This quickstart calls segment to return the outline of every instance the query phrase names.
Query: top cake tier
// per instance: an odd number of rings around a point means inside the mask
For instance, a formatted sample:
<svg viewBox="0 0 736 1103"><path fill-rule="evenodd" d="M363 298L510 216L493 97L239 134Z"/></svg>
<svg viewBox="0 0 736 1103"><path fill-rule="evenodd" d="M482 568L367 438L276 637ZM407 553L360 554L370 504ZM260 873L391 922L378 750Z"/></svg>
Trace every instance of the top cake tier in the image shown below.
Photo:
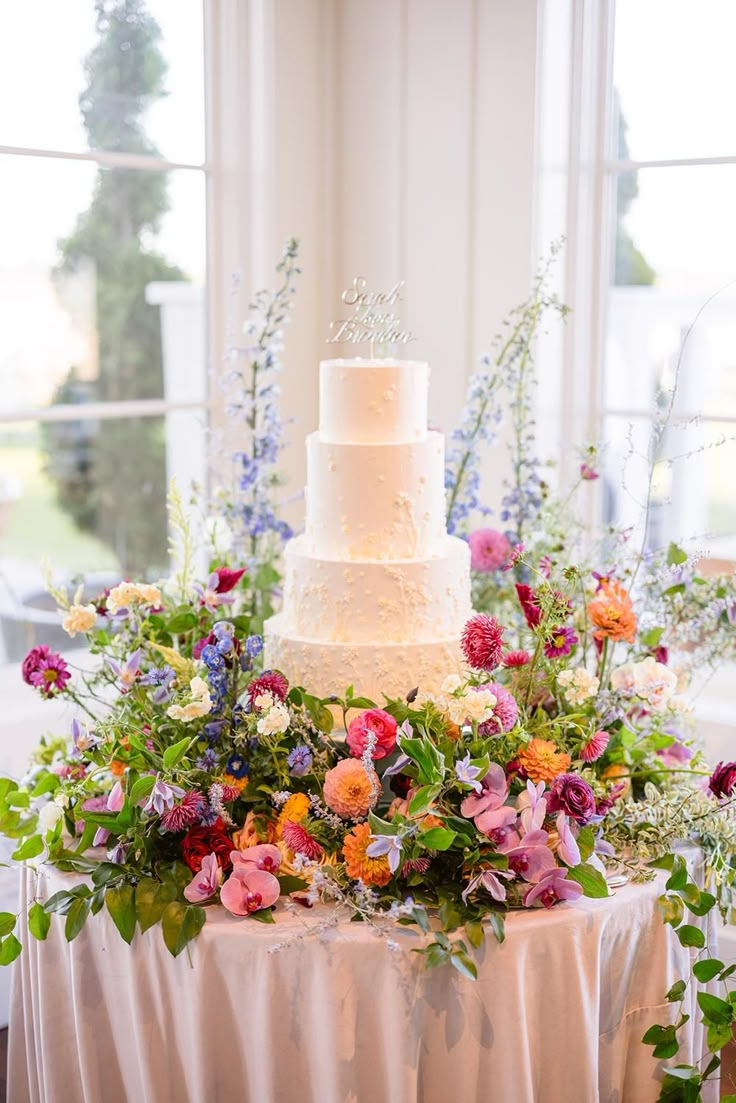
<svg viewBox="0 0 736 1103"><path fill-rule="evenodd" d="M323 361L320 366L320 412L319 435L323 441L334 443L406 443L422 440L427 436L429 367L426 362L406 360L353 358Z"/></svg>

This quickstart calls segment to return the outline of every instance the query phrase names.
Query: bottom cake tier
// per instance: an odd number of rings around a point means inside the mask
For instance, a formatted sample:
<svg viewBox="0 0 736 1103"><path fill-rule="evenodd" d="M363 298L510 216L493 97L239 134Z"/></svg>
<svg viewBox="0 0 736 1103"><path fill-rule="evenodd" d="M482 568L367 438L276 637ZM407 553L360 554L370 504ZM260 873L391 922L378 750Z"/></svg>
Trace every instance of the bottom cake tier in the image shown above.
<svg viewBox="0 0 736 1103"><path fill-rule="evenodd" d="M462 655L458 638L408 643L338 643L295 638L286 634L282 614L277 614L265 623L265 667L282 671L293 685L300 685L316 696L343 695L351 684L356 695L367 696L382 705L385 697L402 698L415 688L423 692L437 692L448 675L462 671Z"/></svg>

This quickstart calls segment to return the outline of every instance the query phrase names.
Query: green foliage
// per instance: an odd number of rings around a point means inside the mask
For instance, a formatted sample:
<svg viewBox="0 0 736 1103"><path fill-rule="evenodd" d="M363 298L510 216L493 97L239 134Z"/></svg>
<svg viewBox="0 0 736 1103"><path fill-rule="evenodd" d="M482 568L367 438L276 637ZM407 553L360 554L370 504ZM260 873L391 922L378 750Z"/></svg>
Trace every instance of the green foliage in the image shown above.
<svg viewBox="0 0 736 1103"><path fill-rule="evenodd" d="M60 289L82 273L94 272L99 376L93 381L82 381L73 365L51 401L80 404L80 421L44 425L47 470L60 503L82 529L95 533L114 550L124 569L137 575L162 568L166 560L165 475L163 428L159 419L92 421L84 418L83 407L87 402L155 398L162 395L162 362L159 311L145 302L145 290L149 282L184 279L182 271L169 263L148 243L157 235L168 207L167 174L129 169L100 169L91 205L78 219L73 232L60 243L61 260L55 276ZM80 97L80 108L90 148L157 156L159 152L144 132L143 115L165 93L166 64L159 46L160 30L142 0L96 0L97 42L85 60L86 86Z"/></svg>

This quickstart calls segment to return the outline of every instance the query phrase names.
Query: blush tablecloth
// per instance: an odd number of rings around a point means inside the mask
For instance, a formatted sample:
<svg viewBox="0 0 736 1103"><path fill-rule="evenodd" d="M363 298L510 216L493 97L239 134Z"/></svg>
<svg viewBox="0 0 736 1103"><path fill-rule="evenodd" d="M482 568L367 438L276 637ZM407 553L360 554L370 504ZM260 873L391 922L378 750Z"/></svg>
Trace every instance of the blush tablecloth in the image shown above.
<svg viewBox="0 0 736 1103"><path fill-rule="evenodd" d="M105 911L90 919L73 944L64 941L63 920L55 917L46 943L28 939L16 967L10 1019L9 1102L18 1103L424 1103L649 1103L657 1098L660 1068L640 1039L650 1024L670 1021L675 1009L662 998L672 983L687 972L689 955L658 916L656 902L663 880L620 888L610 899L561 905L553 910L511 914L502 946L489 933L479 957L479 980L474 984L449 967L426 972L421 957L409 951L421 941L411 929L396 928L397 951L364 925L345 922L323 934L298 937L320 918L314 911L294 916L281 913L275 926L236 919L217 906L188 954L172 959L156 927L124 945ZM696 1006L683 1035L680 1061L701 1055L703 1037ZM43 899L69 882L68 875L42 869L36 895Z"/></svg>

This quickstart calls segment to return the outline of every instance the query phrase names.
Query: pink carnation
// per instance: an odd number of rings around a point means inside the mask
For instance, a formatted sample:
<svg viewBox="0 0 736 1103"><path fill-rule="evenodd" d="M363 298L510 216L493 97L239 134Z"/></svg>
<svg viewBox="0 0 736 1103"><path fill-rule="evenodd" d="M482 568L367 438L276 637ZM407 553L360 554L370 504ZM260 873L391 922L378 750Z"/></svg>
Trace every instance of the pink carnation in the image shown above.
<svg viewBox="0 0 736 1103"><path fill-rule="evenodd" d="M463 652L470 666L477 670L491 671L497 667L501 660L503 648L502 639L504 628L494 617L484 613L478 613L468 620L463 631L461 642Z"/></svg>
<svg viewBox="0 0 736 1103"><path fill-rule="evenodd" d="M489 690L497 698L492 717L480 725L478 729L478 734L484 736L490 736L508 732L515 726L518 718L518 705L512 693L504 686L495 682L489 682L478 688Z"/></svg>
<svg viewBox="0 0 736 1103"><path fill-rule="evenodd" d="M282 825L282 839L291 850L312 860L317 860L323 855L323 848L310 832L300 823L289 820Z"/></svg>
<svg viewBox="0 0 736 1103"><path fill-rule="evenodd" d="M351 720L348 729L346 742L352 756L356 758L361 758L365 750L369 734L375 735L376 741L372 751L372 756L374 760L382 758L391 753L396 745L397 729L396 720L384 710L379 708L372 708L362 712Z"/></svg>
<svg viewBox="0 0 736 1103"><path fill-rule="evenodd" d="M594 734L587 742L582 745L580 752L580 758L584 761L589 763L598 760L606 749L609 742L609 735L605 730L599 729Z"/></svg>
<svg viewBox="0 0 736 1103"><path fill-rule="evenodd" d="M494 571L503 566L508 557L510 549L509 541L504 534L494 528L481 528L469 534L468 541L471 553L471 566L473 570L484 572Z"/></svg>

